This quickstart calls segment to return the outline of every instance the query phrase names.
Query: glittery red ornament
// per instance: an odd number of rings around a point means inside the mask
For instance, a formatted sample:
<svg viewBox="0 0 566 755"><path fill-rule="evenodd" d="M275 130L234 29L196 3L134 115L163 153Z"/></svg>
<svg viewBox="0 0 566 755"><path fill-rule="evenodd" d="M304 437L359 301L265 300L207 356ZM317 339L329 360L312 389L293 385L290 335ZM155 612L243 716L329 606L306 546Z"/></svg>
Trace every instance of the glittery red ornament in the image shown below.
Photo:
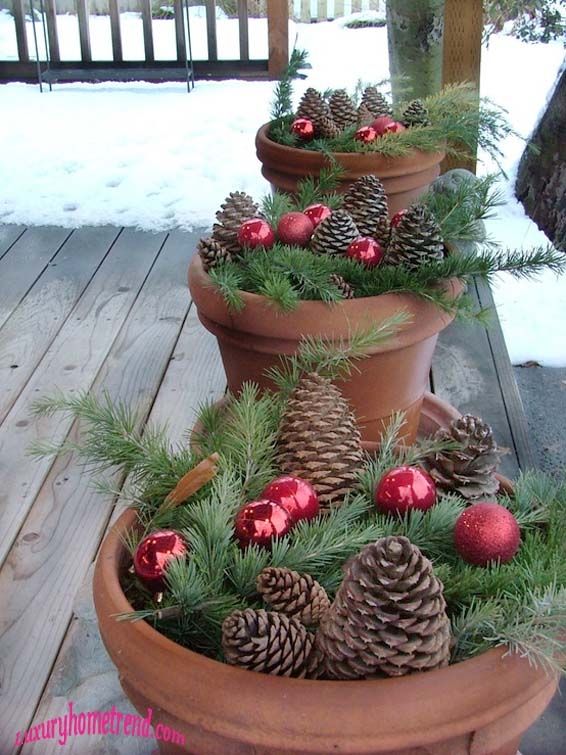
<svg viewBox="0 0 566 755"><path fill-rule="evenodd" d="M359 141L366 144L373 142L377 138L378 134L376 130L371 126L363 126L358 129L354 134L354 138Z"/></svg>
<svg viewBox="0 0 566 755"><path fill-rule="evenodd" d="M388 514L403 514L414 509L425 511L430 509L437 501L436 486L432 478L423 470L417 467L401 466L392 469L383 476L376 489L375 496L376 506L380 512Z"/></svg>
<svg viewBox="0 0 566 755"><path fill-rule="evenodd" d="M298 118L291 124L291 131L302 140L308 141L313 139L315 130L313 122L307 118Z"/></svg>
<svg viewBox="0 0 566 755"><path fill-rule="evenodd" d="M301 246L306 246L310 240L314 229L314 225L311 219L305 213L299 212L288 212L280 218L277 228L277 234L280 241L286 244Z"/></svg>
<svg viewBox="0 0 566 755"><path fill-rule="evenodd" d="M358 237L349 244L347 251L347 256L360 262L368 267L374 267L380 263L384 257L384 251L380 244L374 239L370 237Z"/></svg>
<svg viewBox="0 0 566 755"><path fill-rule="evenodd" d="M396 121L392 121L394 122L388 124L384 127L383 134L390 133L398 133L407 129L403 124Z"/></svg>
<svg viewBox="0 0 566 755"><path fill-rule="evenodd" d="M185 556L188 550L187 543L179 533L172 530L157 530L143 538L138 545L134 553L133 560L134 571L139 580L152 592L159 592L165 589L166 585L165 577L166 571L172 560Z"/></svg>
<svg viewBox="0 0 566 755"><path fill-rule="evenodd" d="M388 115L382 115L377 118L370 124L370 128L373 128L377 136L382 136L386 131L392 124L396 123L392 117Z"/></svg>
<svg viewBox="0 0 566 755"><path fill-rule="evenodd" d="M242 223L238 231L238 241L242 247L253 248L259 247L270 248L275 242L275 234L268 222L261 218L253 218Z"/></svg>
<svg viewBox="0 0 566 755"><path fill-rule="evenodd" d="M407 211L406 209L401 209L392 216L390 223L391 227L395 227L398 226Z"/></svg>
<svg viewBox="0 0 566 755"><path fill-rule="evenodd" d="M313 204L308 207L304 210L304 214L309 218L315 227L323 220L329 217L332 213L330 208L323 204Z"/></svg>
<svg viewBox="0 0 566 755"><path fill-rule="evenodd" d="M483 567L493 560L505 563L512 559L520 546L521 538L520 528L516 519L512 513L502 505L492 502L478 502L465 509L457 519L454 530L454 543L457 551L465 562Z"/></svg>
<svg viewBox="0 0 566 755"><path fill-rule="evenodd" d="M268 485L264 490L261 497L276 503L285 509L291 517L293 524L302 519L310 520L318 515L320 506L316 491L309 482L301 478L288 475L277 478Z"/></svg>
<svg viewBox="0 0 566 755"><path fill-rule="evenodd" d="M288 512L277 503L264 499L245 504L236 515L235 524L235 536L242 547L253 544L268 548L274 538L286 535L292 527L292 519Z"/></svg>

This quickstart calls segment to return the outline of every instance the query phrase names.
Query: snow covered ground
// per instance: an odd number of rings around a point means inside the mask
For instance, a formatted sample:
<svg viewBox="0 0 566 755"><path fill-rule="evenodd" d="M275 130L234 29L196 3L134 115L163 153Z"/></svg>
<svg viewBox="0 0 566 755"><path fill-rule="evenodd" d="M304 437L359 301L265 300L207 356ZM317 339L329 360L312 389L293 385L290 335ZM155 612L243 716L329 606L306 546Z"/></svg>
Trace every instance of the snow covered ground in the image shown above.
<svg viewBox="0 0 566 755"><path fill-rule="evenodd" d="M254 147L254 135L258 125L268 120L273 84L265 82L200 82L189 96L183 84L82 84L56 85L52 93L40 95L37 86L17 84L0 85L0 222L62 225L68 227L103 224L130 225L150 230L211 224L217 208L230 190L242 189L259 198L268 188L260 173ZM495 298L513 363L534 359L546 365L566 366L566 281L547 274L535 282L516 282L505 276L496 284ZM530 45L498 33L484 52L482 66L482 92L507 108L514 127L525 136L532 130L564 59L560 44ZM296 84L297 99L307 86L353 88L360 78L368 84L388 77L386 29L346 29L341 21L309 25L291 23L290 39L309 51L312 69L307 80ZM511 195L512 177L523 147L520 141L510 137L503 146L509 181L505 185L508 203L489 224L490 233L508 247L529 246L548 243ZM141 58L143 39L139 15L121 14L125 59ZM78 58L78 34L76 16L58 17L62 58ZM107 17L90 17L94 59L110 58L110 29ZM156 55L158 59L174 58L173 21L154 21ZM237 57L237 21L218 19L219 57ZM0 11L0 59L17 58L12 17ZM251 57L267 57L266 21L255 18L250 25ZM206 33L204 17L196 9L191 22L194 58L204 57ZM488 162L480 168L484 172L494 169Z"/></svg>

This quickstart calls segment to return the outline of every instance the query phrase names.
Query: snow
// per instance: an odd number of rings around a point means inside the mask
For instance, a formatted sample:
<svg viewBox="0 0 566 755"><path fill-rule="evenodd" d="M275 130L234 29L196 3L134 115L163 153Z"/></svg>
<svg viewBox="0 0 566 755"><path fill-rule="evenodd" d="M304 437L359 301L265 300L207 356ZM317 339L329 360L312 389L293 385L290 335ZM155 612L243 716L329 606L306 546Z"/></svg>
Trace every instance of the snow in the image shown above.
<svg viewBox="0 0 566 755"><path fill-rule="evenodd" d="M273 84L268 82L200 82L189 96L184 84L111 83L55 85L52 93L40 94L36 85L11 84L0 86L0 176L0 222L61 225L67 227L108 224L134 226L147 230L209 226L228 191L242 189L259 199L268 189L255 156L254 137L257 127L268 120ZM547 365L566 366L566 289L564 282L547 273L537 281L515 281L505 275L495 286L494 295L513 364L533 359ZM493 35L482 60L482 92L508 109L513 126L528 137L550 93L564 57L561 44L536 45L523 43L503 34ZM346 29L342 19L332 23L290 24L290 40L309 50L312 72L295 86L297 99L307 86L354 88L359 79L368 84L388 78L387 38L385 28ZM513 136L505 141L503 166L510 177L503 185L508 202L489 223L489 232L506 247L527 247L548 243L512 196L512 180L524 144ZM143 57L143 38L139 13L121 13L124 58L129 60ZM108 16L90 16L93 59L98 60L112 57ZM219 16L217 22L219 57L223 59L238 57L238 22ZM57 18L63 59L79 58L77 17L65 14ZM172 20L153 21L156 59L174 58L174 25ZM206 56L206 22L201 8L191 8L191 34L195 60ZM0 10L0 59L18 59L11 15ZM266 20L250 19L250 57L267 57ZM30 50L34 50L31 26L28 22ZM479 172L494 170L488 160Z"/></svg>

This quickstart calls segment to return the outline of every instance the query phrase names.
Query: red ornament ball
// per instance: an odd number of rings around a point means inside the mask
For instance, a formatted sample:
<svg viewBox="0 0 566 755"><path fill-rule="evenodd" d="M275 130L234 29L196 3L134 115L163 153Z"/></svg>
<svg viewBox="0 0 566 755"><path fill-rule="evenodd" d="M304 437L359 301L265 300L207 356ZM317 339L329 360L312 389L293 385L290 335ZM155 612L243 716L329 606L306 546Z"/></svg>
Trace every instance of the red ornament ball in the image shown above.
<svg viewBox="0 0 566 755"><path fill-rule="evenodd" d="M375 496L376 506L380 512L388 514L403 514L414 509L425 511L429 509L435 504L437 499L436 486L433 480L428 473L417 467L401 466L392 469L383 476L376 489Z"/></svg>
<svg viewBox="0 0 566 755"><path fill-rule="evenodd" d="M486 566L490 561L508 562L514 557L520 545L521 539L520 529L517 521L513 514L503 506L493 502L480 502L470 506L463 511L457 519L454 530L454 543L457 551L463 560L473 565Z"/></svg>
<svg viewBox="0 0 566 755"><path fill-rule="evenodd" d="M292 122L291 129L292 133L294 134L304 141L308 141L314 138L315 130L313 122L307 118L297 118Z"/></svg>
<svg viewBox="0 0 566 755"><path fill-rule="evenodd" d="M394 122L388 124L384 127L383 134L392 133L399 133L407 129L402 123L396 121L392 121Z"/></svg>
<svg viewBox="0 0 566 755"><path fill-rule="evenodd" d="M358 237L349 244L347 251L347 256L360 262L367 267L374 267L380 263L384 257L384 251L380 244L374 239L370 237Z"/></svg>
<svg viewBox="0 0 566 755"><path fill-rule="evenodd" d="M253 218L243 222L238 231L238 241L241 246L249 248L264 247L265 249L272 247L275 242L275 234L268 222L261 218Z"/></svg>
<svg viewBox="0 0 566 755"><path fill-rule="evenodd" d="M401 209L392 216L390 223L391 227L397 227L406 213L408 211L405 209Z"/></svg>
<svg viewBox="0 0 566 755"><path fill-rule="evenodd" d="M391 125L396 123L392 117L388 115L383 115L378 117L370 124L369 128L371 128L376 132L376 136L382 136L387 130Z"/></svg>
<svg viewBox="0 0 566 755"><path fill-rule="evenodd" d="M277 234L280 241L287 244L302 246L307 246L314 230L314 225L311 219L305 213L299 212L288 212L280 218L277 229Z"/></svg>
<svg viewBox="0 0 566 755"><path fill-rule="evenodd" d="M354 134L354 138L359 141L366 144L373 142L377 138L378 134L376 130L371 126L363 126L358 129Z"/></svg>
<svg viewBox="0 0 566 755"><path fill-rule="evenodd" d="M330 208L323 204L313 204L308 207L304 210L304 214L309 218L315 227L323 220L329 217L332 213Z"/></svg>
<svg viewBox="0 0 566 755"><path fill-rule="evenodd" d="M254 544L264 547L269 547L274 538L286 535L290 530L293 524L292 519L288 512L279 504L265 499L261 499L247 504L242 507L236 516L235 523L235 535L241 547L245 547Z"/></svg>
<svg viewBox="0 0 566 755"><path fill-rule="evenodd" d="M152 592L159 592L164 590L166 586L165 576L167 568L174 559L184 557L188 550L186 542L180 534L172 530L158 530L143 538L138 545L134 553L133 560L134 571L138 579Z"/></svg>
<svg viewBox="0 0 566 755"><path fill-rule="evenodd" d="M301 519L311 520L318 515L320 508L318 496L313 486L307 481L301 478L288 475L274 479L264 490L261 497L276 503L285 509L290 516L294 524Z"/></svg>

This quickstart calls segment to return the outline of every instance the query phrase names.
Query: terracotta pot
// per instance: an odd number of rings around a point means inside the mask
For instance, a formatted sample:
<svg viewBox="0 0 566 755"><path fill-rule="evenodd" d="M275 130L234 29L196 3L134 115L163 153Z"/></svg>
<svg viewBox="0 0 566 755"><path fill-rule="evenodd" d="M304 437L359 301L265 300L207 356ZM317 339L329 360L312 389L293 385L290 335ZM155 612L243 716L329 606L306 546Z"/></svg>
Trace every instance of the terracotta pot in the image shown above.
<svg viewBox="0 0 566 755"><path fill-rule="evenodd" d="M347 342L351 332L383 320L400 311L408 312L411 319L393 338L373 349L368 357L358 362L350 377L340 386L353 408L364 439L377 439L393 413L402 410L407 418L403 436L408 444L415 440L423 397L428 385L432 357L439 332L447 326L453 318L429 302L409 294L384 294L380 296L347 300L331 305L318 301L300 301L295 311L284 313L276 310L266 297L241 291L245 307L239 312L230 311L221 295L212 286L198 255L194 255L189 267L189 287L202 324L217 337L230 391L237 393L245 381L254 381L264 388L273 386L265 377L265 370L280 363L279 357L296 353L302 336L312 336ZM446 282L445 287L450 296L458 296L462 290L461 284L455 280Z"/></svg>
<svg viewBox="0 0 566 755"><path fill-rule="evenodd" d="M391 216L398 211L407 207L427 190L432 181L440 175L440 163L445 157L445 152L425 152L413 150L409 155L399 158L391 158L375 153L333 153L334 158L342 167L344 171L338 191L343 192L356 180L361 176L371 174L378 176L383 183L389 204L389 212ZM265 124L258 131L256 137L256 154L262 165L262 175L277 189L288 192L295 192L298 180L309 176L317 176L327 164L325 157L321 152L284 146L268 138L269 124Z"/></svg>

